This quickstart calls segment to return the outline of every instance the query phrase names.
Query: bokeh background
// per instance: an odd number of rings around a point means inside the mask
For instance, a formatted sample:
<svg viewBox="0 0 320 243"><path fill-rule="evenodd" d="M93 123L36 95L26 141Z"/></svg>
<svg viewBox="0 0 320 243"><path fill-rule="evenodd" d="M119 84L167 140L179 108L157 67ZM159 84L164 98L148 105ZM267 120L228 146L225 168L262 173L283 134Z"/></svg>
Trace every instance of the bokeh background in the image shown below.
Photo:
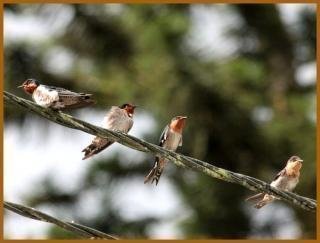
<svg viewBox="0 0 320 243"><path fill-rule="evenodd" d="M108 4L101 5L33 4L7 5L4 14L5 90L25 98L31 99L16 87L27 78L35 78L46 84L93 93L98 102L96 106L71 112L73 116L101 126L103 117L110 106L130 102L140 106L135 115L135 123L130 134L157 144L162 128L176 115L188 115L188 120L184 135L184 143L179 152L230 170L250 175L270 182L291 155L300 155L304 160L300 183L295 192L307 197L316 198L315 160L316 94L316 65L315 60L316 38L316 4L242 5L212 4L146 5ZM242 187L214 179L202 174L168 165L158 185L144 185L143 180L153 162L153 157L116 144L91 159L82 162L81 150L90 143L93 136L57 125L17 107L5 105L4 154L4 200L31 206L65 220L70 220L125 238L157 238L174 239L197 238L316 238L315 215L282 202L276 202L258 211L243 201L253 193ZM5 211L4 238L72 238L76 237L56 227L24 218Z"/></svg>

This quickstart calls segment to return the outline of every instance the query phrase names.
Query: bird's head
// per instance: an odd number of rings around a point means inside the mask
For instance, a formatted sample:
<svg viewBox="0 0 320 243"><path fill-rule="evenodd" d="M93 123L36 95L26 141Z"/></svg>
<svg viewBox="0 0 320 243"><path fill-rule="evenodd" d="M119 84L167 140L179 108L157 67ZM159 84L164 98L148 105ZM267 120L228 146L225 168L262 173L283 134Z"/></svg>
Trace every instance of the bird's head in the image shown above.
<svg viewBox="0 0 320 243"><path fill-rule="evenodd" d="M291 156L293 157L290 157L287 163L289 164L290 163L295 163L299 162L302 163L303 161L300 157L296 156Z"/></svg>
<svg viewBox="0 0 320 243"><path fill-rule="evenodd" d="M173 118L170 123L170 128L173 129L173 130L181 133L185 125L185 124L187 117L185 116L177 116Z"/></svg>
<svg viewBox="0 0 320 243"><path fill-rule="evenodd" d="M17 87L19 88L23 88L25 92L29 94L33 94L34 90L41 84L35 79L31 79L31 78L26 80L22 83L23 84Z"/></svg>
<svg viewBox="0 0 320 243"><path fill-rule="evenodd" d="M287 164L286 167L290 169L293 169L299 171L302 166L302 164L303 160L299 157L297 156L294 156L290 157L288 161L287 160Z"/></svg>
<svg viewBox="0 0 320 243"><path fill-rule="evenodd" d="M132 117L135 109L137 106L130 104L127 103L122 105L121 104L120 108L126 111L129 117Z"/></svg>

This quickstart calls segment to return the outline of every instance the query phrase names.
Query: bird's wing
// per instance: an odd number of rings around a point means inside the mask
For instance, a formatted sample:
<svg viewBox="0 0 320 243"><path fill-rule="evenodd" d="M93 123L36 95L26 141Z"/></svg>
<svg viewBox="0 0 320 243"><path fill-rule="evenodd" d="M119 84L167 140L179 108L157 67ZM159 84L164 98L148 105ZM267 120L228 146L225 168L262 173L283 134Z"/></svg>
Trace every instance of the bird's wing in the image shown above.
<svg viewBox="0 0 320 243"><path fill-rule="evenodd" d="M129 119L129 122L127 131L128 133L131 129L133 125L133 119Z"/></svg>
<svg viewBox="0 0 320 243"><path fill-rule="evenodd" d="M277 174L273 180L273 181L277 180L280 176L282 176L286 174L286 170L284 169L282 170Z"/></svg>
<svg viewBox="0 0 320 243"><path fill-rule="evenodd" d="M43 85L44 87L50 91L57 91L60 97L73 96L89 96L87 95L91 96L91 94L81 93L74 92L60 87L51 86Z"/></svg>
<svg viewBox="0 0 320 243"><path fill-rule="evenodd" d="M159 146L162 146L164 143L166 141L169 129L169 126L167 125L162 132L161 137L160 135Z"/></svg>
<svg viewBox="0 0 320 243"><path fill-rule="evenodd" d="M51 106L52 108L63 109L72 109L85 107L96 103L94 99L92 99L92 94L78 93L62 88L53 86L44 86L45 89L48 94L56 94L57 98L56 103Z"/></svg>
<svg viewBox="0 0 320 243"><path fill-rule="evenodd" d="M104 118L104 122L103 120L104 126L105 128L113 130L119 130L123 131L125 129L121 129L122 121L126 119L126 117L125 112L118 107L114 106L112 106L110 110L109 110Z"/></svg>
<svg viewBox="0 0 320 243"><path fill-rule="evenodd" d="M128 116L126 112L118 107L114 106L108 111L108 112L105 117L103 123L103 127L108 129L122 131L120 132L128 133L132 127L134 122L133 123L133 119Z"/></svg>

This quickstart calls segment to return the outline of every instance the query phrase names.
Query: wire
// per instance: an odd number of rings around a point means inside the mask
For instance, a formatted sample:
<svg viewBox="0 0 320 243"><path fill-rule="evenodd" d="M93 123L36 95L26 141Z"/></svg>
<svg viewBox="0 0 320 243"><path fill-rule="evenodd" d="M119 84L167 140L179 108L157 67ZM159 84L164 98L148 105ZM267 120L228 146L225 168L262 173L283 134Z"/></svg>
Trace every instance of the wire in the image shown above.
<svg viewBox="0 0 320 243"><path fill-rule="evenodd" d="M4 201L4 206L5 208L22 216L36 220L54 224L59 227L71 232L83 238L98 239L108 239L117 240L118 238L114 236L110 235L89 227L79 224L72 222L68 222L60 220L54 217L32 208L18 204L10 202Z"/></svg>
<svg viewBox="0 0 320 243"><path fill-rule="evenodd" d="M124 133L101 128L93 125L84 121L80 120L62 112L42 107L32 102L14 95L8 92L4 91L4 95L5 103L9 102L15 105L23 107L24 109L29 110L51 121L59 124L63 126L82 131L103 138L107 138L123 145L142 152L151 153L158 156L163 157L171 161L180 167L187 168L203 173L217 179L223 180L230 183L234 183L242 186L250 190L271 194L277 198L308 211L316 212L317 204L314 199L307 198L291 192L279 190L267 183L256 178L241 174L217 167L209 163L171 151L165 149L161 147Z"/></svg>

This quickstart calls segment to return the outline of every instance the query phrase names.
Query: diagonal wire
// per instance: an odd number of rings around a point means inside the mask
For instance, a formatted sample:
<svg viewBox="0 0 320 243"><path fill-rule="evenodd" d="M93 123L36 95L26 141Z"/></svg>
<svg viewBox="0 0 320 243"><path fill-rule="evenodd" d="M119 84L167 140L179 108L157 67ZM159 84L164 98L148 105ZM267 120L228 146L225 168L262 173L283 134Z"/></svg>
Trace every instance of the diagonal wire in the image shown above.
<svg viewBox="0 0 320 243"><path fill-rule="evenodd" d="M250 190L261 192L273 195L280 199L305 210L313 212L316 212L317 204L316 200L304 197L294 193L280 190L270 186L268 183L252 177L217 167L209 163L168 150L130 135L119 132L101 128L64 113L41 107L33 102L26 100L8 92L4 91L4 98L5 102L20 106L27 110L31 111L51 121L59 124L63 126L78 130L97 136L110 139L123 145L142 152L151 153L165 158L173 162L178 166L191 169L205 174L217 179L223 180L230 183L238 184Z"/></svg>
<svg viewBox="0 0 320 243"><path fill-rule="evenodd" d="M83 225L72 222L68 222L60 220L54 217L37 210L33 208L14 203L5 201L4 204L5 208L22 216L37 220L54 224L59 227L71 232L83 238L98 239L110 239L114 240L118 239L117 237L110 235Z"/></svg>

